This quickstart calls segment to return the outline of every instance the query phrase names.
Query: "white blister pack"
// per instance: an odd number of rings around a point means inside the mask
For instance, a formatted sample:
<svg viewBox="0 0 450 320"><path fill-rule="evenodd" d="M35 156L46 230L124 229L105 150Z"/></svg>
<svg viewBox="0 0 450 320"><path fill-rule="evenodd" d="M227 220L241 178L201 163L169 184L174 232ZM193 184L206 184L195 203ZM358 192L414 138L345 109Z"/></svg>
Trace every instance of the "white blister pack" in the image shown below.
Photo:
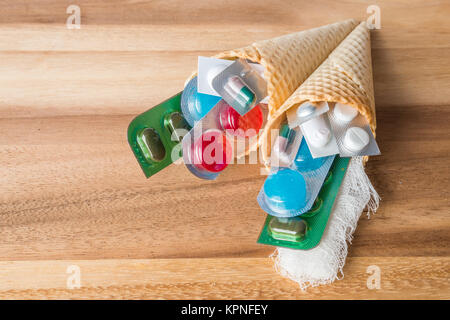
<svg viewBox="0 0 450 320"><path fill-rule="evenodd" d="M270 160L270 167L288 167L292 164L295 159L296 155L301 143L303 136L299 127L291 129L285 121L281 126L279 132L278 136L276 137L272 147L272 150Z"/></svg>
<svg viewBox="0 0 450 320"><path fill-rule="evenodd" d="M333 105L328 113L331 127L339 149L339 153L341 157L368 156L379 155L380 151L366 118L362 115L353 106L337 103Z"/></svg>
<svg viewBox="0 0 450 320"><path fill-rule="evenodd" d="M336 138L333 134L330 123L327 113L323 113L301 124L300 127L303 135L308 145L310 151L313 158L318 158L338 154L339 150Z"/></svg>
<svg viewBox="0 0 450 320"><path fill-rule="evenodd" d="M240 114L244 115L248 112L267 96L267 84L263 77L261 77L259 73L253 69L247 61L243 59L237 59L216 76L212 80L212 85L215 91L231 106Z"/></svg>
<svg viewBox="0 0 450 320"><path fill-rule="evenodd" d="M311 119L327 112L329 109L328 103L324 102L311 102L307 101L297 106L299 107L291 108L285 112L286 114L289 125L290 128L294 128L299 126L303 123Z"/></svg>
<svg viewBox="0 0 450 320"><path fill-rule="evenodd" d="M226 68L231 65L235 61L229 60L221 59L210 57L198 56L198 87L197 89L199 93L217 96L221 96L214 89L212 85L212 80L220 73ZM262 77L264 77L264 68L261 64L253 63L248 64ZM264 101L260 101L263 103L268 103Z"/></svg>

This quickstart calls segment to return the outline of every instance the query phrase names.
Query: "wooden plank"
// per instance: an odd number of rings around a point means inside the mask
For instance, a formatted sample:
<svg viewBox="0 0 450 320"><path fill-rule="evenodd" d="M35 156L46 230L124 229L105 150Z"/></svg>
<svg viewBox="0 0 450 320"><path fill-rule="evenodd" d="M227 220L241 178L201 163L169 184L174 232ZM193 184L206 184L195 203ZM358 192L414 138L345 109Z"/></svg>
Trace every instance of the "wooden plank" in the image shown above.
<svg viewBox="0 0 450 320"><path fill-rule="evenodd" d="M450 3L439 1L379 1L382 28L371 32L375 92L378 125L377 139L383 155L371 159L365 169L382 198L380 209L370 220L362 217L350 248L343 281L302 292L296 284L275 274L269 255L274 248L255 243L265 217L255 200L264 179L259 165L231 166L214 182L202 181L191 176L183 165L174 165L146 181L127 144L126 128L133 117L181 90L185 79L196 67L197 55L209 55L256 41L350 18L366 19L368 2L354 0L339 2L333 0L305 1L233 0L212 5L199 0L186 2L168 1L77 0L82 12L82 29L69 31L65 26L67 2L48 0L36 2L0 0L0 280L0 298L288 298L292 299L333 298L349 299L434 298L449 299L450 203L448 196L450 180L450 128L448 124L450 101ZM80 265L83 288L72 291L66 288L68 264ZM366 285L368 265L378 265L382 272L382 290L369 290Z"/></svg>
<svg viewBox="0 0 450 320"><path fill-rule="evenodd" d="M372 257L368 258L349 258L344 270L345 280L337 281L332 285L310 288L306 291L302 291L297 284L276 274L269 258L202 259L122 260L28 261L0 262L0 277L5 280L0 283L0 298L51 299L87 299L91 298L100 299L270 299L351 299L357 297L361 299L450 299L450 289L447 276L449 271L450 261L449 257L430 257L422 258L414 257L394 258ZM369 289L367 282L370 275L367 271L368 266L377 266L380 271L380 289ZM68 278L75 273L69 266L78 266L81 288L67 289Z"/></svg>

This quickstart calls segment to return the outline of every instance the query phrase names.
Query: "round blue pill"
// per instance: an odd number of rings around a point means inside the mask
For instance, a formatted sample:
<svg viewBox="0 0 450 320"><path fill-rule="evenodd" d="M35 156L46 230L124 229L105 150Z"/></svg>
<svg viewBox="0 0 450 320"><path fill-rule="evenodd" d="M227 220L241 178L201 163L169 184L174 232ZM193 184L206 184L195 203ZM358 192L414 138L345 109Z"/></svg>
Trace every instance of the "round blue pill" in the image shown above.
<svg viewBox="0 0 450 320"><path fill-rule="evenodd" d="M218 96L216 96L198 93L197 88L197 77L192 78L184 88L181 98L181 109L184 116L188 123L192 126L204 116L222 99Z"/></svg>
<svg viewBox="0 0 450 320"><path fill-rule="evenodd" d="M271 174L266 180L264 184L264 192L267 205L274 211L280 213L285 213L302 209L306 204L306 195L307 193L305 180L299 172L288 168L281 168L276 172Z"/></svg>
<svg viewBox="0 0 450 320"><path fill-rule="evenodd" d="M298 152L294 161L294 164L297 169L304 172L311 171L315 170L321 167L327 159L328 157L313 158L308 147L305 139L303 138Z"/></svg>

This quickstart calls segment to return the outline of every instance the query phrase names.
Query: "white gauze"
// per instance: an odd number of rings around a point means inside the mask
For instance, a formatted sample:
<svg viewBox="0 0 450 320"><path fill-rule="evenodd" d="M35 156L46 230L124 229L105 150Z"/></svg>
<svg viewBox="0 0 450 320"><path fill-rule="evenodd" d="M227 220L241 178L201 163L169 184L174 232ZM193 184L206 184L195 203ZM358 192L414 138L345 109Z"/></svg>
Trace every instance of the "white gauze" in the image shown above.
<svg viewBox="0 0 450 320"><path fill-rule="evenodd" d="M357 227L357 223L363 211L367 207L367 213L368 217L378 209L379 197L364 170L363 157L353 157L350 162L336 199L326 228L320 243L315 248L308 250L300 250L278 247L272 256L275 263L275 268L282 276L287 277L298 283L303 290L310 286L315 286L331 283L343 275L343 269L348 251L347 241L351 243L352 235Z"/></svg>

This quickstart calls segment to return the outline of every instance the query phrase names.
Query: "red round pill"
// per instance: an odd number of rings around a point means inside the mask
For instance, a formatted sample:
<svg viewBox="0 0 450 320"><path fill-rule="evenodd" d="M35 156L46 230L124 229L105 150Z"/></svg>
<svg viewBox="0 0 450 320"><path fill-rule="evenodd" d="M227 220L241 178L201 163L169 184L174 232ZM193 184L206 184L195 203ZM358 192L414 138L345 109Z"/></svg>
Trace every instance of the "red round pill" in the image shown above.
<svg viewBox="0 0 450 320"><path fill-rule="evenodd" d="M200 168L212 172L219 172L225 169L230 162L231 162L233 153L231 145L222 131L215 129L211 129L204 132L200 138L195 143L193 147L194 149L193 155L194 159L193 163Z"/></svg>
<svg viewBox="0 0 450 320"><path fill-rule="evenodd" d="M263 124L263 114L260 105L256 106L243 116L242 116L233 108L227 104L224 104L220 111L220 122L223 129L226 130L233 135L248 138L257 135Z"/></svg>

